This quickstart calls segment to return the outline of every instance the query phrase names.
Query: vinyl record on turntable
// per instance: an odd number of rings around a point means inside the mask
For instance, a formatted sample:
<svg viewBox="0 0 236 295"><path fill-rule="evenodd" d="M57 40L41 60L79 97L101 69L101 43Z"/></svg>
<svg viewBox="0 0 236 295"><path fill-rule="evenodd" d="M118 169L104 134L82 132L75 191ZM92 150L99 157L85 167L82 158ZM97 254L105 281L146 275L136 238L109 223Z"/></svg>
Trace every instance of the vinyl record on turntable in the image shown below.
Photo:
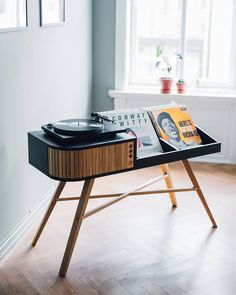
<svg viewBox="0 0 236 295"><path fill-rule="evenodd" d="M95 121L96 120L82 119L71 119L67 120L64 120L53 123L54 131L59 134L66 135L81 135L99 133L103 131L104 127L103 123Z"/></svg>

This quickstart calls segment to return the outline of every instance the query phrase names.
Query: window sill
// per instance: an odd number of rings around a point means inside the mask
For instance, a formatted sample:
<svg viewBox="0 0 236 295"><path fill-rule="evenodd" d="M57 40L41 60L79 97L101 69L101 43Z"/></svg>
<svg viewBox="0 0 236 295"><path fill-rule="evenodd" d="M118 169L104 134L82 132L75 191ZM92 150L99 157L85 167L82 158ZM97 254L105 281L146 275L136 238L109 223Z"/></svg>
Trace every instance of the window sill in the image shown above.
<svg viewBox="0 0 236 295"><path fill-rule="evenodd" d="M109 90L109 96L112 98L119 99L128 98L132 99L133 98L137 99L150 98L148 99L164 98L168 101L174 100L176 99L180 99L184 101L195 99L206 101L219 102L229 102L236 103L236 92L234 91L230 92L222 89L219 91L215 92L205 89L197 90L193 91L188 90L183 94L179 94L175 89L169 94L164 94L160 93L160 90L154 89L150 89L146 90L142 89L128 89L126 90Z"/></svg>

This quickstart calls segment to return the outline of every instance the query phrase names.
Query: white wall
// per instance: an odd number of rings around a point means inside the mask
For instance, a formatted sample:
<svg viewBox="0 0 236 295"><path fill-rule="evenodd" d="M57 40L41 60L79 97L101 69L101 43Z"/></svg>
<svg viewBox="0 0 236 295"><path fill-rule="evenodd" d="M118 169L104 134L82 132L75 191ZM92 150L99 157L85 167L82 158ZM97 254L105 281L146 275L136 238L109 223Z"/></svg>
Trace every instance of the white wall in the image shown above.
<svg viewBox="0 0 236 295"><path fill-rule="evenodd" d="M94 0L93 3L93 69L93 95L94 99L93 103L95 111L102 111L112 109L114 108L113 101L109 99L108 92L109 89L113 89L115 86L115 30L116 8L116 0Z"/></svg>
<svg viewBox="0 0 236 295"><path fill-rule="evenodd" d="M28 0L29 22L29 28L23 31L0 33L0 257L1 255L1 241L28 215L30 210L43 198L49 194L55 183L32 167L27 162L27 132L40 129L41 124L66 118L85 117L91 108L92 69L92 0L72 0L66 1L66 23L62 26L56 26L44 28L39 27L39 1Z"/></svg>

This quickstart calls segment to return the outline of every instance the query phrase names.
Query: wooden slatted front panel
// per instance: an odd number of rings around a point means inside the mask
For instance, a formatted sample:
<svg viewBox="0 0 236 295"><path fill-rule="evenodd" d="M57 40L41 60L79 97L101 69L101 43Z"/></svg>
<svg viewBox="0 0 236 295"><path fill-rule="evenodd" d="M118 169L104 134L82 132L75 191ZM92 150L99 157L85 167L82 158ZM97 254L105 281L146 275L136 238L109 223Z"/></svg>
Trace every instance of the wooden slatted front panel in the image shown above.
<svg viewBox="0 0 236 295"><path fill-rule="evenodd" d="M118 144L94 148L77 151L66 151L48 148L48 159L49 175L59 178L68 179L75 179L98 175L132 168L134 165L134 142L127 142Z"/></svg>

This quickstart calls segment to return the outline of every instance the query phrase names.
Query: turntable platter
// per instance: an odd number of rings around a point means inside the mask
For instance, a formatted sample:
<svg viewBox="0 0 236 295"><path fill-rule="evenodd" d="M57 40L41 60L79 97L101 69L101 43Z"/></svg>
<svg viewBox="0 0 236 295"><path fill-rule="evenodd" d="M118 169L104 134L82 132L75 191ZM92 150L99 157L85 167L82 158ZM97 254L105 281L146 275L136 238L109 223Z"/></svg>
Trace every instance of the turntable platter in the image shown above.
<svg viewBox="0 0 236 295"><path fill-rule="evenodd" d="M98 133L102 132L104 128L103 124L94 120L84 119L70 119L68 120L64 120L53 123L52 124L56 133L64 135L81 135Z"/></svg>

